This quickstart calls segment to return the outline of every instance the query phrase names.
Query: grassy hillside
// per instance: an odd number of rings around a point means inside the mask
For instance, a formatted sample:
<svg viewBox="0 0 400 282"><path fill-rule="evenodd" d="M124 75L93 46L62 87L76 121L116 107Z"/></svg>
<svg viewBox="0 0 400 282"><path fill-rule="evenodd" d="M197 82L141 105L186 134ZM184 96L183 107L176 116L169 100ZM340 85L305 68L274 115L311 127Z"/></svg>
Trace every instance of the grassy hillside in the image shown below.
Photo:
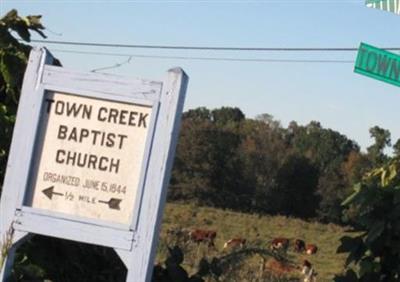
<svg viewBox="0 0 400 282"><path fill-rule="evenodd" d="M345 256L336 254L336 250L339 244L339 240L345 232L344 228L331 224L322 224L314 222L307 222L302 220L280 216L261 216L234 212L210 208L197 207L193 205L173 204L167 204L164 216L160 241L157 258L157 262L162 262L167 254L167 246L178 244L184 249L185 255L184 268L193 273L201 257L221 257L233 251L223 251L224 242L235 237L242 237L248 239L247 249L259 249L269 252L269 242L275 237L285 237L293 240L298 238L318 246L319 250L315 255L298 254L293 251L293 244L290 245L287 257L292 265L300 265L303 259L309 260L314 266L318 274L318 281L332 281L334 274L342 272ZM233 262L225 268L226 275L224 281L257 281L261 274L260 268L263 263L261 256L252 253ZM167 230L191 229L199 228L217 231L216 244L216 249L211 249L206 246L197 246L196 244L180 240L174 235L168 234ZM292 275L297 276L297 272Z"/></svg>

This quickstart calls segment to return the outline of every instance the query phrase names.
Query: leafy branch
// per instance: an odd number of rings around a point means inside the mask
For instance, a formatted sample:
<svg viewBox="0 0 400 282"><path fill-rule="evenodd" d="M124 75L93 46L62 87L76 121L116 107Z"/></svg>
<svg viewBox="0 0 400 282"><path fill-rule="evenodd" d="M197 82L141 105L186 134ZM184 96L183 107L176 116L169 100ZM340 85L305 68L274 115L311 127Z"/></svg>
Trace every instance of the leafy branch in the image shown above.
<svg viewBox="0 0 400 282"><path fill-rule="evenodd" d="M24 17L19 16L16 10L12 10L0 19L0 184L4 178L6 162L8 154L8 150L11 140L12 132L15 120L18 102L22 85L23 77L27 63L31 46L25 44L20 41L30 42L32 31L37 33L44 38L46 37L43 32L44 28L40 21L41 15L35 15ZM21 41L14 36L15 32L21 39Z"/></svg>
<svg viewBox="0 0 400 282"><path fill-rule="evenodd" d="M353 237L349 236L345 236L341 238L341 244L336 252L341 253L349 253L347 258L346 265L354 264L356 270L350 269L343 275L335 278L335 282L362 281L398 281L400 278L400 167L400 159L394 158L382 166L377 168L366 174L362 181L354 186L354 191L343 203L348 211L352 209L355 215L352 220L358 231L360 231L359 235Z"/></svg>

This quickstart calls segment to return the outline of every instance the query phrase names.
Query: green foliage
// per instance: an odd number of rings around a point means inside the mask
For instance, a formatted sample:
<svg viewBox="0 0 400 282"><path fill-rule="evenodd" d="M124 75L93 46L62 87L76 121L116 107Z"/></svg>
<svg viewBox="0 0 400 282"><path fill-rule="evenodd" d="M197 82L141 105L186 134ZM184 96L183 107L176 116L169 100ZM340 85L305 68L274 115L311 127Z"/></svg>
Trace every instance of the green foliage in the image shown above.
<svg viewBox="0 0 400 282"><path fill-rule="evenodd" d="M345 136L335 131L323 128L318 122L312 122L304 127L292 122L287 129L266 112L255 119L247 119L239 109L224 107L212 110L203 107L184 112L169 196L170 201L193 201L200 204L245 211L274 214L284 214L306 218L317 216L322 220L340 222L342 208L340 204L350 191L346 188L360 177L359 171L366 165L357 145Z"/></svg>
<svg viewBox="0 0 400 282"><path fill-rule="evenodd" d="M305 218L310 218L314 216L318 207L318 200L315 192L318 182L318 171L310 162L307 158L294 155L288 158L279 170L276 178L277 188L275 192L274 191L275 197L276 211L281 214L290 215Z"/></svg>
<svg viewBox="0 0 400 282"><path fill-rule="evenodd" d="M237 177L240 173L240 165L237 159L237 149L240 143L240 137L236 129L239 121L234 120L241 115L235 110L222 109L221 112L214 110L212 113L204 108L201 108L184 113L181 128L181 136L178 146L173 175L171 182L172 188L169 197L173 200L183 200L194 199L204 204L218 206L222 206L229 203L229 207L234 207L237 203L236 195L241 193L241 186L236 182L241 177ZM225 117L232 114L233 120L226 120ZM218 115L220 118L213 118Z"/></svg>
<svg viewBox="0 0 400 282"><path fill-rule="evenodd" d="M0 183L2 183L4 177L7 157L17 110L18 101L22 84L23 76L31 47L22 43L12 36L12 32L16 32L20 36L22 40L30 42L30 31L35 31L43 37L45 37L42 31L44 28L40 22L41 16L36 16L20 17L16 10L12 10L0 19Z"/></svg>
<svg viewBox="0 0 400 282"><path fill-rule="evenodd" d="M308 158L316 167L319 171L319 175L316 193L319 197L317 213L320 219L329 222L340 222L342 208L340 204L343 199L349 193L348 189L351 176L354 176L353 171L355 164L344 169L346 164L350 158L359 155L359 148L357 144L338 132L330 129L325 129L317 121L313 121L303 127L293 124L291 130L291 139L295 152Z"/></svg>
<svg viewBox="0 0 400 282"><path fill-rule="evenodd" d="M44 237L37 235L30 240L22 245L18 250L14 265L12 281L83 281L116 282L125 281L126 275L126 268L113 249L98 246L88 245L70 241Z"/></svg>
<svg viewBox="0 0 400 282"><path fill-rule="evenodd" d="M353 215L351 219L357 231L362 233L354 238L347 237L343 237L338 252L348 252L349 254L345 265L355 264L355 270L349 270L345 276L337 277L337 281L399 281L400 277L400 159L394 158L381 167L376 168L366 175L363 181L354 186L354 192L342 203L345 207L353 209Z"/></svg>
<svg viewBox="0 0 400 282"><path fill-rule="evenodd" d="M325 129L317 122L313 121L304 127L298 127L293 137L293 141L292 141L294 148L297 152L310 158L320 169L322 173L333 169L339 167L341 163L345 160L352 151L359 151L359 148L354 141L350 140L345 136L336 131L329 129Z"/></svg>
<svg viewBox="0 0 400 282"><path fill-rule="evenodd" d="M384 149L391 144L391 135L389 131L378 126L373 126L369 131L372 138L374 138L375 142L374 144L367 148L368 154L374 166L377 166L382 164L388 159L384 153Z"/></svg>
<svg viewBox="0 0 400 282"><path fill-rule="evenodd" d="M393 146L394 152L394 154L395 156L400 157L400 140L399 138Z"/></svg>
<svg viewBox="0 0 400 282"><path fill-rule="evenodd" d="M212 118L214 122L218 124L225 125L229 123L237 123L243 120L245 117L241 110L239 108L223 107L222 108L213 110L212 113Z"/></svg>
<svg viewBox="0 0 400 282"><path fill-rule="evenodd" d="M199 262L197 270L193 275L189 275L187 271L181 266L184 260L184 255L182 250L179 246L175 246L171 248L168 247L168 255L163 265L157 264L154 269L152 280L154 282L204 282L203 277L207 276L214 277L218 278L222 274L222 270L219 264L219 260L216 258L211 259L210 263L207 258L203 257Z"/></svg>

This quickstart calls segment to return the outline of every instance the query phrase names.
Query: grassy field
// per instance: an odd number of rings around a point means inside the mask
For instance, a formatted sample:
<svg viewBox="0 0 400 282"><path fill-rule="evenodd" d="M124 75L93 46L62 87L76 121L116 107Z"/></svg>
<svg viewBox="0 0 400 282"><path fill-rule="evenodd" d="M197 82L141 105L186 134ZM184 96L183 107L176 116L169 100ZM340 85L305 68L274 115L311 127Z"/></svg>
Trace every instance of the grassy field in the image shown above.
<svg viewBox="0 0 400 282"><path fill-rule="evenodd" d="M249 241L245 249L252 250L257 249L269 252L269 242L275 237L285 237L293 240L298 238L318 246L318 254L312 255L300 254L293 252L293 244L290 245L287 258L292 265L300 265L303 259L310 260L318 274L318 281L331 281L335 274L342 272L346 255L336 255L336 250L339 244L339 240L345 233L345 228L332 224L324 224L279 216L259 216L191 205L171 204L166 205L157 257L157 262L161 262L165 259L167 252L167 246L180 245L184 251L185 255L184 268L193 273L200 260L204 256L208 258L225 256L234 251L223 251L224 242L235 237L243 237ZM239 281L269 281L261 277L261 267L265 261L261 256L250 251L249 254L241 257L227 265L221 280L230 282ZM195 228L200 228L218 231L215 243L217 249L211 249L206 246L199 246L193 243L178 240L174 235L167 234L167 230L176 229L174 230L184 229L189 230ZM291 276L299 277L298 271ZM276 279L273 281L289 281ZM243 250L237 253L244 254Z"/></svg>

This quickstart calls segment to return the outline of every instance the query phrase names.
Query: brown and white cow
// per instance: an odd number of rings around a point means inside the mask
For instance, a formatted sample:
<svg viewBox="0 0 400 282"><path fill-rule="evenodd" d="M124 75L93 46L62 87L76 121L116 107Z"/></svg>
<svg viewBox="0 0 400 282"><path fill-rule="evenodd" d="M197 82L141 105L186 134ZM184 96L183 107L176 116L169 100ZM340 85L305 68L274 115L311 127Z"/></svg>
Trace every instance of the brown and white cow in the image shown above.
<svg viewBox="0 0 400 282"><path fill-rule="evenodd" d="M270 246L271 250L276 251L280 250L286 252L289 246L289 239L281 237L273 239Z"/></svg>
<svg viewBox="0 0 400 282"><path fill-rule="evenodd" d="M302 266L302 273L304 276L304 278L303 282L316 282L316 278L317 274L312 266L312 265L308 260L304 260Z"/></svg>
<svg viewBox="0 0 400 282"><path fill-rule="evenodd" d="M318 249L318 247L316 245L312 244L307 244L305 248L306 254L310 255L315 254L316 254L316 253Z"/></svg>
<svg viewBox="0 0 400 282"><path fill-rule="evenodd" d="M242 238L234 238L225 242L223 249L234 248L243 248L243 247L246 243L246 239Z"/></svg>
<svg viewBox="0 0 400 282"><path fill-rule="evenodd" d="M190 230L189 236L190 240L196 243L200 243L205 242L203 243L208 243L208 246L213 247L214 247L214 241L216 237L217 234L216 231L211 230L195 229L191 231Z"/></svg>

